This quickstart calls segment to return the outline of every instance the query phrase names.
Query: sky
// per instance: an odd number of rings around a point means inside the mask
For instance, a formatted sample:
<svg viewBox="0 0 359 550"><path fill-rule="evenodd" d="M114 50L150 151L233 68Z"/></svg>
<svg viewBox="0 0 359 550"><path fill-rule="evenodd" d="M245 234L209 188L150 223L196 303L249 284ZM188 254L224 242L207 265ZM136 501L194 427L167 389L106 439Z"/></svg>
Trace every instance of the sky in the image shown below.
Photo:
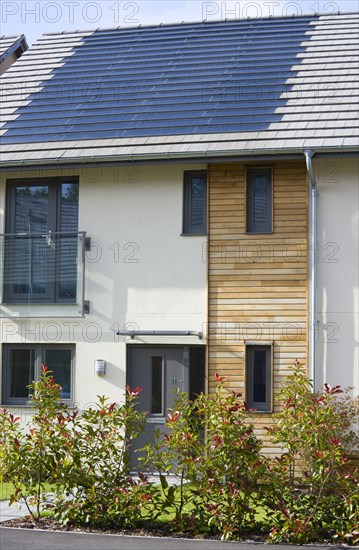
<svg viewBox="0 0 359 550"><path fill-rule="evenodd" d="M30 46L43 34L55 32L119 27L132 27L140 25L154 25L162 23L171 23L207 20L242 19L249 17L261 17L309 14L318 13L329 14L359 11L359 0L228 0L224 1L220 0L2 0L0 4L1 25L0 34L10 36L24 33Z"/></svg>

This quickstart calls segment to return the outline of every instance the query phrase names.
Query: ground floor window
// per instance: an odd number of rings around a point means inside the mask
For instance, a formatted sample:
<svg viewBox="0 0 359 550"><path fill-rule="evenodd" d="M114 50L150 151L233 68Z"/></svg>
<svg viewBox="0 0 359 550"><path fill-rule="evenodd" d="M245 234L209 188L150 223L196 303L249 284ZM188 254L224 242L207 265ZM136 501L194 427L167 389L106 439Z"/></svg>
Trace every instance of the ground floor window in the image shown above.
<svg viewBox="0 0 359 550"><path fill-rule="evenodd" d="M250 408L260 411L272 411L272 345L246 345L246 400Z"/></svg>
<svg viewBox="0 0 359 550"><path fill-rule="evenodd" d="M4 345L3 362L3 393L2 400L4 404L26 404L29 398L30 390L27 386L34 380L38 379L40 375L42 363L46 364L53 374L56 383L62 387L61 398L65 400L72 400L72 388L75 350L74 346L34 345Z"/></svg>

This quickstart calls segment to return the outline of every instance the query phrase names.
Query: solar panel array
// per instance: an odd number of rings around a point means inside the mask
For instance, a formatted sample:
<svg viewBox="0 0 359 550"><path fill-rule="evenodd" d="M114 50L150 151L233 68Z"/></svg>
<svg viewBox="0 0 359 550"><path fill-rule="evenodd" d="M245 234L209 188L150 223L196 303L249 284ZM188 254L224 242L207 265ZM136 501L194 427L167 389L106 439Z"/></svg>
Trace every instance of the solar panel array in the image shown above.
<svg viewBox="0 0 359 550"><path fill-rule="evenodd" d="M45 35L9 69L2 80L2 140L4 147L3 162L52 158L110 157L136 155L175 155L241 151L250 149L299 148L306 146L352 148L357 144L359 48L357 14L333 16L312 16L203 23Z"/></svg>

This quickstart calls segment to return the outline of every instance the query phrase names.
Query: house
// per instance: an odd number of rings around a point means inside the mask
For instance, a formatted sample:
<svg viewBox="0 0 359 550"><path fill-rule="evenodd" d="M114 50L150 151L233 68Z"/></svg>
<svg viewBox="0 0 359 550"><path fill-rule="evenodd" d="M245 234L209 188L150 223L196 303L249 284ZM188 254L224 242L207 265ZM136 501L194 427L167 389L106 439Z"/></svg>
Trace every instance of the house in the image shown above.
<svg viewBox="0 0 359 550"><path fill-rule="evenodd" d="M319 15L115 29L43 35L4 76L0 208L2 271L1 292L2 403L28 416L26 383L39 375L41 361L47 363L62 386L64 399L86 408L100 393L120 401L124 385L142 386L141 406L149 412L149 430L163 425L175 389L195 392L213 389L215 371L228 375L231 387L243 392L254 413L259 434L277 406L274 395L295 357L305 363L317 388L324 382L359 388L358 357L358 13L328 16Z"/></svg>
<svg viewBox="0 0 359 550"><path fill-rule="evenodd" d="M28 49L28 46L24 34L19 36L13 36L9 37L5 36L0 37L0 76Z"/></svg>

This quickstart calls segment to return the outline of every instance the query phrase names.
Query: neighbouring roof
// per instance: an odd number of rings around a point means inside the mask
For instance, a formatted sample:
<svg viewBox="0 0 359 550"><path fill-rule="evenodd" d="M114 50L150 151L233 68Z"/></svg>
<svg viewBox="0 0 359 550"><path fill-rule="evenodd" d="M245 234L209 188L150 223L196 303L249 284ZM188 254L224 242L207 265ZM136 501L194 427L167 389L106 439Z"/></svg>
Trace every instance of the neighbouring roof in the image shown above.
<svg viewBox="0 0 359 550"><path fill-rule="evenodd" d="M318 151L354 151L358 144L358 131L359 13L332 16L316 15L287 18L276 18L115 29L44 35L2 77L2 164L20 163L65 162L80 160L119 160L217 156L301 151L306 147Z"/></svg>
<svg viewBox="0 0 359 550"><path fill-rule="evenodd" d="M28 48L28 46L24 35L19 35L17 36L4 36L0 37L0 64L4 63L7 58L13 54L15 54L18 59Z"/></svg>

